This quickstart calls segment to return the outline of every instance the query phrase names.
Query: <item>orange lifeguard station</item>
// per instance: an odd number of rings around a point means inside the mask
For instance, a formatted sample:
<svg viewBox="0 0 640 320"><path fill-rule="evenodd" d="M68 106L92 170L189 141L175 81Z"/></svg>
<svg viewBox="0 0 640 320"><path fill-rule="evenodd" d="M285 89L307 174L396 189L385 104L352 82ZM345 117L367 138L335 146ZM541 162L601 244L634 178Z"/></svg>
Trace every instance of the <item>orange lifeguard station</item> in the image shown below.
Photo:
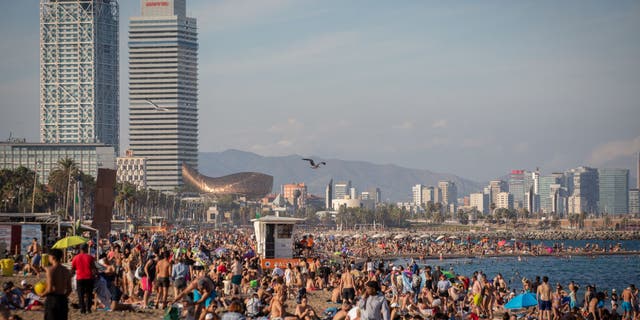
<svg viewBox="0 0 640 320"><path fill-rule="evenodd" d="M262 269L271 269L277 266L285 268L287 263L297 264L297 260L293 258L293 234L295 225L305 220L300 218L269 216L265 216L258 219L253 219L254 229L257 246L256 250L261 260Z"/></svg>

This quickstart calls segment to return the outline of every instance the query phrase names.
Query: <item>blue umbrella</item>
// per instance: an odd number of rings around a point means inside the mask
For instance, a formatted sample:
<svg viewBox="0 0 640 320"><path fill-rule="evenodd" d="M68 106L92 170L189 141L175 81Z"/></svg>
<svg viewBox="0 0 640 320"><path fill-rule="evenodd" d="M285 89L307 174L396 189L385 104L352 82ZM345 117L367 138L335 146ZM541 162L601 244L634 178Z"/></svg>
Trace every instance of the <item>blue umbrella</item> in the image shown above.
<svg viewBox="0 0 640 320"><path fill-rule="evenodd" d="M507 302L504 306L505 309L518 309L525 308L533 306L537 306L537 302L536 295L532 293L525 293L516 296Z"/></svg>

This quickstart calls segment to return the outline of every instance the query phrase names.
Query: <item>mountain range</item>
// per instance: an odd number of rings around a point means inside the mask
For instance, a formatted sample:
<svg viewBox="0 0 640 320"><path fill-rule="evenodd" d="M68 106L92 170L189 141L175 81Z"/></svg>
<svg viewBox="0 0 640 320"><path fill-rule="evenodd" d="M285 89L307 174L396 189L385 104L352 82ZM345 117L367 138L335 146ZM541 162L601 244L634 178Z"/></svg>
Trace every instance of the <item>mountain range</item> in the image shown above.
<svg viewBox="0 0 640 320"><path fill-rule="evenodd" d="M437 173L426 170L406 168L391 164L378 164L362 161L352 161L311 156L318 161L326 161L328 165L315 169L311 169L306 161L302 161L303 156L298 155L276 156L262 156L254 153L231 149L221 152L200 152L198 165L200 173L212 177L217 177L233 173L253 171L268 174L274 177L274 192L278 193L282 184L291 183L306 183L309 193L319 196L324 197L326 186L332 178L335 183L341 181L351 181L358 193L375 187L380 188L383 201L411 201L411 187L416 184L435 185L441 180L450 180L456 183L459 196L483 190L480 183L451 174Z"/></svg>

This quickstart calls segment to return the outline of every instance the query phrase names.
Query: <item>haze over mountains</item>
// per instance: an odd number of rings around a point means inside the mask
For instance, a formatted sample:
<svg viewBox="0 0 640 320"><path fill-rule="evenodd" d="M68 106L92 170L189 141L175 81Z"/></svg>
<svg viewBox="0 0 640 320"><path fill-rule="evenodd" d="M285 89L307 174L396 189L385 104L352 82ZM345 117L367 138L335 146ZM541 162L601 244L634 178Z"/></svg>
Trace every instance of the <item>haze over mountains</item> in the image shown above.
<svg viewBox="0 0 640 320"><path fill-rule="evenodd" d="M308 185L308 193L324 197L326 184L333 178L334 182L350 180L359 193L373 187L377 187L381 189L383 201L411 201L411 187L416 184L431 185L437 185L438 180L450 180L455 182L458 188L458 196L482 190L481 184L452 174L437 173L426 170L405 168L391 164L380 165L362 161L351 161L335 159L328 159L315 156L310 156L315 160L326 161L327 165L315 170L310 168L307 162L301 160L302 155L275 156L271 157L263 156L254 153L231 149L221 152L199 152L199 172L208 176L215 177L243 171L254 171L272 175L274 179L274 192L279 192L281 184L303 182Z"/></svg>

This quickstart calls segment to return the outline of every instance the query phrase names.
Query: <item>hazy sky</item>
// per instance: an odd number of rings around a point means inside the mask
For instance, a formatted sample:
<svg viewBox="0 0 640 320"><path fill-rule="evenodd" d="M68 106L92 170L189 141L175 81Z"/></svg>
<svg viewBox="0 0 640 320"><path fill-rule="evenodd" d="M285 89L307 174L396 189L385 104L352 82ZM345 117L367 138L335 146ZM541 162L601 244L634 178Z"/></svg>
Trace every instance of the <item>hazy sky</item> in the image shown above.
<svg viewBox="0 0 640 320"><path fill-rule="evenodd" d="M188 13L198 19L199 33L200 151L220 151L231 148L267 155L297 154L395 164L456 174L482 181L505 174L511 169L540 167L543 173L584 165L633 168L633 153L640 150L640 1L389 1L187 0ZM37 0L6 0L0 12L1 53L0 66L0 137L19 136L38 141L39 83L39 6ZM121 143L128 144L127 40L128 18L140 14L139 0L120 0Z"/></svg>

